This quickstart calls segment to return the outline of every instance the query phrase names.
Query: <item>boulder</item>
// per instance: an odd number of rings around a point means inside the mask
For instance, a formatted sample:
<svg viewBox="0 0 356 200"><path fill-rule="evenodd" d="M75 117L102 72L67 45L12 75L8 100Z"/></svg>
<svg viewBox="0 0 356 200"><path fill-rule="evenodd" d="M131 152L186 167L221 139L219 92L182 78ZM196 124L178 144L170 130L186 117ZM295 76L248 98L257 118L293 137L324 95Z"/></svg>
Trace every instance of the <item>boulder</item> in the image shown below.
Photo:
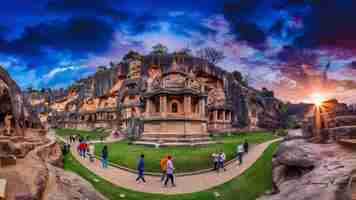
<svg viewBox="0 0 356 200"><path fill-rule="evenodd" d="M313 144L302 139L287 140L281 144L274 157L273 162L273 175L274 195L262 197L261 200L342 200L348 200L351 196L348 184L356 168L356 155L352 151L341 146L335 143L331 144Z"/></svg>

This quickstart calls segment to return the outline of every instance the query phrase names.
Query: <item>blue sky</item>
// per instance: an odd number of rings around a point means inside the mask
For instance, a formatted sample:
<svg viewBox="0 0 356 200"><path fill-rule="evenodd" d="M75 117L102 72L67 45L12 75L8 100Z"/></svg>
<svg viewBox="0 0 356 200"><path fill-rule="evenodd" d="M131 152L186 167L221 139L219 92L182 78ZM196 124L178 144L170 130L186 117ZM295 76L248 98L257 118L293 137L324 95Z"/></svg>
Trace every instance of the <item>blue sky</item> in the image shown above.
<svg viewBox="0 0 356 200"><path fill-rule="evenodd" d="M247 76L251 85L258 87L265 87L275 90L277 96L286 100L300 101L305 99L305 88L313 88L314 83L304 81L315 74L321 73L324 67L330 62L328 74L333 86L327 89L316 88L306 91L321 90L330 97L335 97L344 101L353 102L352 94L356 91L356 27L353 21L356 17L356 3L351 0L246 0L215 1L201 0L190 1L136 0L37 0L35 4L28 1L14 0L3 2L0 11L0 64L6 68L22 88L32 86L36 88L49 87L57 88L64 87L78 79L93 73L98 65L106 65L111 61L117 62L129 49L148 54L152 46L160 42L165 45L172 51L187 47L194 51L206 47L213 47L223 51L226 58L217 65L229 71L238 70ZM300 73L300 69L307 65L310 73Z"/></svg>

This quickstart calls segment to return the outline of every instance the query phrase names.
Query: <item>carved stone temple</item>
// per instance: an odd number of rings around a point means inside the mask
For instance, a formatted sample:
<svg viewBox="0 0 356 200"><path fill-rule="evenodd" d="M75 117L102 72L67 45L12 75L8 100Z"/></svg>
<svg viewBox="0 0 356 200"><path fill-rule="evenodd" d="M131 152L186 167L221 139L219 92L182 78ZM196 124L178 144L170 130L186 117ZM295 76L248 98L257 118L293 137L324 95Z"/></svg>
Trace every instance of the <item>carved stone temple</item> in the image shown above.
<svg viewBox="0 0 356 200"><path fill-rule="evenodd" d="M29 92L31 102L43 122L51 127L93 130L95 129L118 130L136 138L136 143L162 144L164 143L181 144L209 143L209 134L214 134L231 131L253 129L272 129L278 127L280 122L280 113L281 102L273 97L263 97L259 95L259 91L242 85L232 74L202 59L191 56L176 53L163 55L149 55L143 56L138 54L124 59L118 63L111 63L110 67L99 67L96 73L73 84L66 89Z"/></svg>

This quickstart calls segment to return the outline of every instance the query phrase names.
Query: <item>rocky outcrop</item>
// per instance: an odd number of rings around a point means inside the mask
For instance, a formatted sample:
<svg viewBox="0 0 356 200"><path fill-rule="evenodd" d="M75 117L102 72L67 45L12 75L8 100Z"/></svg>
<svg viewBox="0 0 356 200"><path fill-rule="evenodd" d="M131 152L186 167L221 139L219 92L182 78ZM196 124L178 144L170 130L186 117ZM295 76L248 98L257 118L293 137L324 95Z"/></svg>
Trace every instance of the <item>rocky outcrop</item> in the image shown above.
<svg viewBox="0 0 356 200"><path fill-rule="evenodd" d="M100 194L101 193L96 192L92 185L84 180L79 176L75 174L68 172L64 171L61 169L53 167L50 167L49 172L50 172L50 176L47 190L45 194L44 199L49 200L70 200L74 199L93 200L104 200L107 199Z"/></svg>
<svg viewBox="0 0 356 200"><path fill-rule="evenodd" d="M32 110L32 109L27 99L25 99L23 94L22 94L20 89L16 83L0 65L0 106L1 104L0 113L0 121L4 123L6 116L11 116L11 125L14 132L18 135L24 135L23 128L38 128L42 126L39 119Z"/></svg>
<svg viewBox="0 0 356 200"><path fill-rule="evenodd" d="M232 114L232 124L233 128L239 128L248 127L252 123L250 119L249 113L255 113L258 123L252 126L256 126L267 129L275 129L280 127L280 114L279 110L281 106L282 102L272 97L264 97L259 95L259 91L252 88L244 86L238 78L231 73L226 71L215 65L197 57L187 55L178 60L179 70L185 73L192 73L197 77L204 79L207 78L214 88L219 84L223 86L221 89L226 97L226 103L222 106L228 108ZM77 108L81 107L84 101L90 99L101 99L115 96L117 100L117 107L112 107L120 112L120 107L122 103L123 96L128 93L131 95L140 95L147 86L147 81L150 77L149 70L151 66L158 66L163 73L170 71L172 66L172 61L176 58L174 54L168 54L160 56L151 55L143 56L142 62L140 62L139 79L131 80L127 78L130 71L130 66L129 62L124 61L118 64L111 63L110 67L98 67L98 71L94 74L86 78L81 79L67 89L67 92L63 92L63 99L67 98L72 88L78 95L78 101L74 101ZM58 118L53 118L50 123L53 125L64 126L56 121L74 121L70 119L72 113L74 116L80 112L75 110L76 114L71 111L58 113L52 111L53 116L58 116ZM129 85L133 81L138 84L137 90L129 86L130 90L126 91L125 86ZM105 123L111 123L107 119ZM47 98L50 99L59 99L57 98ZM73 120L78 122L78 119Z"/></svg>
<svg viewBox="0 0 356 200"><path fill-rule="evenodd" d="M6 134L2 134L4 127L0 127L2 132L0 134L0 179L5 179L7 183L6 192L6 200L69 200L78 199L99 200L106 199L99 195L89 183L77 176L65 171L55 166L61 167L63 163L62 155L60 147L53 138L48 138L46 130L40 129L41 125L38 118L32 111L17 85L8 75L5 70L0 67L0 125L5 119L5 124Z"/></svg>
<svg viewBox="0 0 356 200"><path fill-rule="evenodd" d="M310 143L303 139L293 139L282 142L273 159L273 174L274 194L260 199L267 200L346 200L351 199L351 193L348 186L353 173L356 169L356 155L351 150L347 149L340 145L334 143L330 144L316 144Z"/></svg>

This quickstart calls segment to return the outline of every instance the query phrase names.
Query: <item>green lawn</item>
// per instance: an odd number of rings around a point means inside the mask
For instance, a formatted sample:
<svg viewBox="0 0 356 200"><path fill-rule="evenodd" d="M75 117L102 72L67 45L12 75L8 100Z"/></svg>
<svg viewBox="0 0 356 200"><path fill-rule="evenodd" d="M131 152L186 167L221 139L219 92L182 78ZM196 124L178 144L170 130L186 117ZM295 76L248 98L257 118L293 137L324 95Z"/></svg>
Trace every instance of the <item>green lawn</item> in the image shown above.
<svg viewBox="0 0 356 200"><path fill-rule="evenodd" d="M100 192L109 199L112 200L122 199L119 195L124 194L126 200L140 200L144 199L157 200L215 200L219 199L224 200L254 200L272 187L272 162L271 162L273 154L278 147L279 141L269 146L267 150L263 154L251 167L238 177L226 183L206 191L182 195L168 195L152 194L137 192L119 187L115 186L109 182L106 181L100 177L90 172L89 170L78 163L72 155L67 155L65 158L64 166L66 170L76 173L84 178L88 181ZM216 197L214 193L220 194L220 197Z"/></svg>
<svg viewBox="0 0 356 200"><path fill-rule="evenodd" d="M262 132L255 132L253 133L249 133L230 136L217 137L213 138L220 143L210 145L206 147L168 147L156 149L156 148L137 145L130 145L128 140L126 140L114 143L108 144L109 154L109 160L114 163L133 169L136 169L137 161L140 154L145 154L145 170L148 172L160 172L160 159L168 155L173 155L175 166L178 172L187 172L211 168L212 166L211 156L213 152L224 151L228 160L234 159L236 152L236 146L241 143L246 139L251 144L261 143L276 138L273 134ZM96 154L99 155L104 144L96 144Z"/></svg>
<svg viewBox="0 0 356 200"><path fill-rule="evenodd" d="M89 140L100 140L102 136L104 138L108 136L108 133L100 132L99 130L97 131L87 131L83 130L69 129L59 128L61 129L56 129L55 131L57 135L63 138L65 138L71 135L79 135L81 136L85 139L89 138Z"/></svg>

